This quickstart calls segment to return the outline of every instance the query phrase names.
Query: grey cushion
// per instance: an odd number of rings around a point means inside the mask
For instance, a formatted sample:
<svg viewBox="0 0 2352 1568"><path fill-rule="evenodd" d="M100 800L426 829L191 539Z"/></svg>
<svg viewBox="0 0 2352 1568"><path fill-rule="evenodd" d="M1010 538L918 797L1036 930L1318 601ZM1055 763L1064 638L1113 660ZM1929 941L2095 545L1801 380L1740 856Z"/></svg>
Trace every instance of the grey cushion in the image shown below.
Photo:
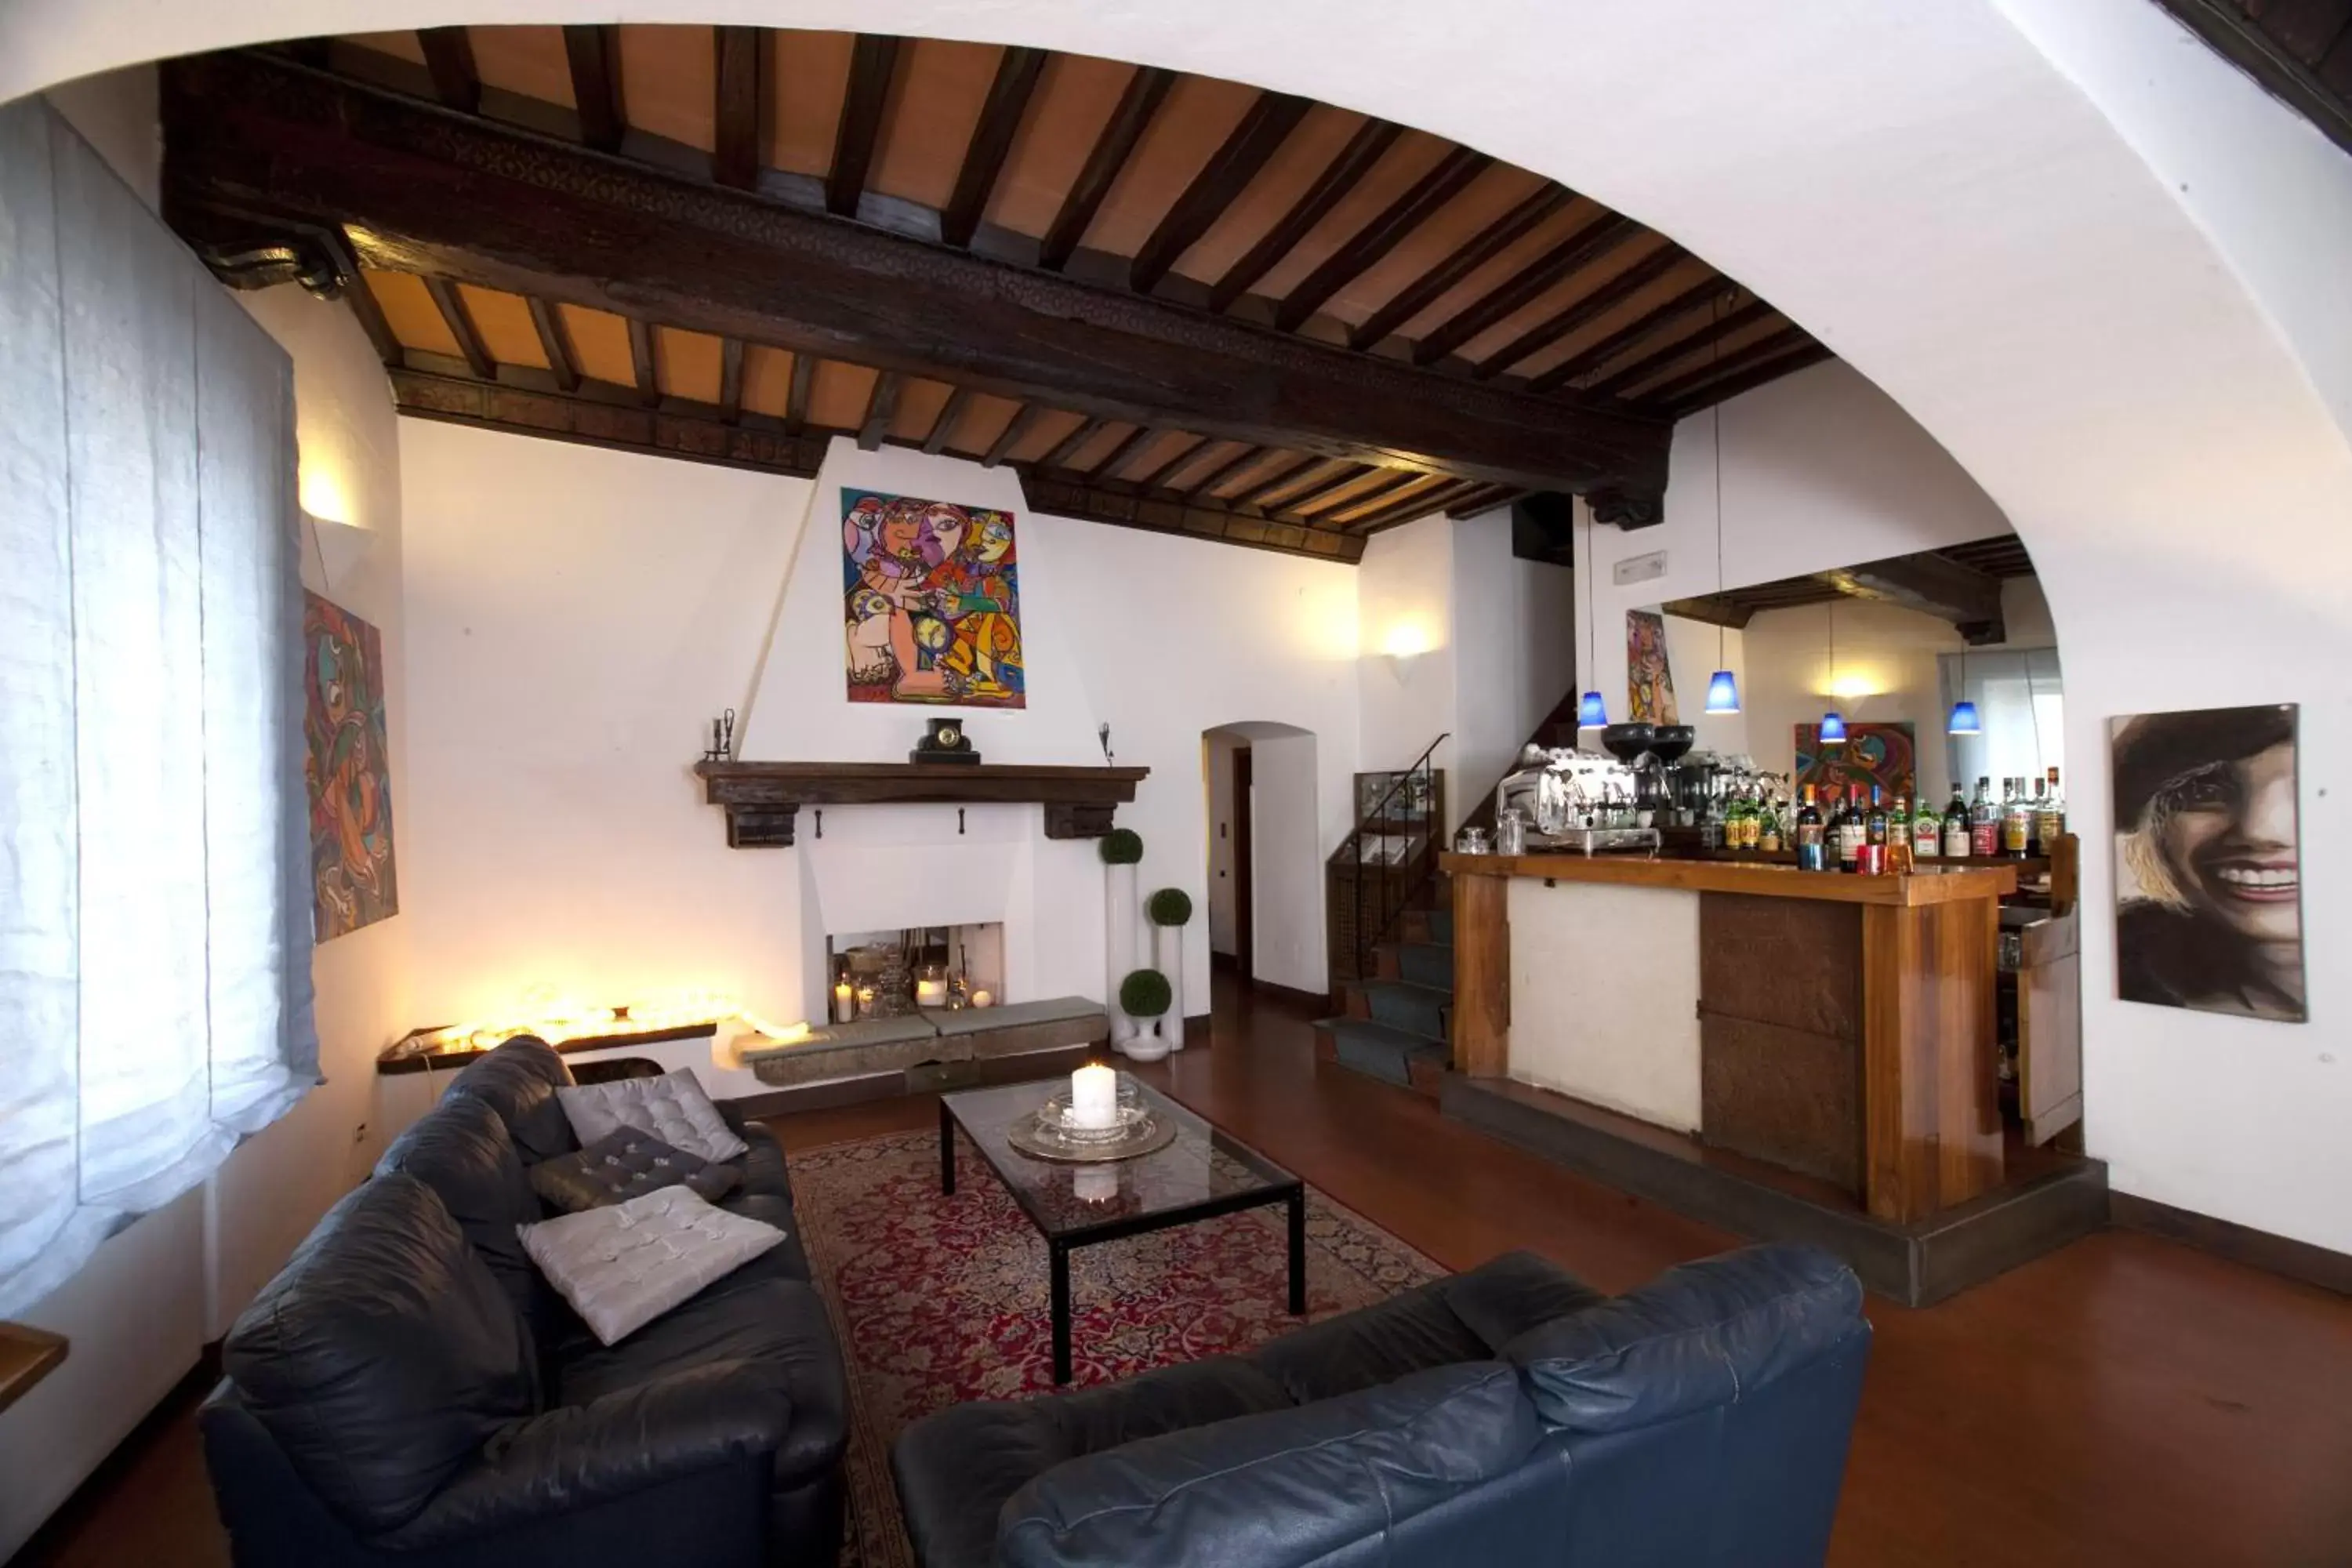
<svg viewBox="0 0 2352 1568"><path fill-rule="evenodd" d="M684 1185L706 1200L715 1203L740 1184L741 1173L730 1165L715 1163L677 1149L649 1133L625 1128L569 1155L541 1163L529 1172L529 1184L549 1205L564 1213L576 1213L620 1203L670 1185Z"/></svg>
<svg viewBox="0 0 2352 1568"><path fill-rule="evenodd" d="M1286 1410L1241 1416L1128 1445L1058 1465L1021 1489L1003 1508L997 1557L1008 1568L1071 1568L1099 1564L1249 1563L1255 1568L1285 1568L1316 1563L1361 1539L1380 1539L1401 1521L1517 1468L1536 1447L1541 1429L1511 1367L1490 1362L1434 1369L1358 1394Z"/></svg>
<svg viewBox="0 0 2352 1568"><path fill-rule="evenodd" d="M772 1226L718 1209L681 1186L672 1185L613 1206L562 1216L524 1228L521 1240L533 1259L604 1345L613 1344L749 1260L782 1243L785 1233Z"/></svg>
<svg viewBox="0 0 2352 1568"><path fill-rule="evenodd" d="M1525 1332L1507 1346L1507 1357L1524 1370L1528 1391L1545 1421L1570 1430L1597 1434L1648 1426L1710 1406L1732 1405L1755 1394L1847 1336L1868 1331L1861 1316L1862 1287L1853 1271L1827 1252L1803 1247L1778 1246L1741 1249L1672 1268L1633 1292Z"/></svg>
<svg viewBox="0 0 2352 1568"><path fill-rule="evenodd" d="M582 1147L588 1146L625 1129L649 1132L677 1149L709 1161L727 1161L746 1153L749 1145L729 1127L690 1068L682 1068L657 1078L624 1079L591 1086L569 1087L557 1091L560 1103Z"/></svg>

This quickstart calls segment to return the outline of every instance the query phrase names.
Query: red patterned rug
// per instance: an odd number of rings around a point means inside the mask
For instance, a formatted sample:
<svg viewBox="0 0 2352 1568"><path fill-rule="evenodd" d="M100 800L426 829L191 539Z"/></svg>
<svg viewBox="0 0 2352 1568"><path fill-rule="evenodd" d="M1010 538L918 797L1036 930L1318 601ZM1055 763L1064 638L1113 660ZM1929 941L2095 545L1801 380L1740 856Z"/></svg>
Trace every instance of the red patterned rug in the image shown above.
<svg viewBox="0 0 2352 1568"><path fill-rule="evenodd" d="M1046 1247L982 1160L959 1139L957 1194L940 1194L936 1133L899 1133L793 1153L792 1181L805 1247L835 1320L848 1367L853 1424L848 1465L852 1525L843 1561L858 1568L905 1568L911 1563L888 1468L889 1446L905 1426L929 1412L963 1401L1029 1396L1052 1391ZM1249 1349L1300 1324L1286 1311L1287 1268L1279 1205L1076 1250L1072 1260L1074 1387L1111 1381L1149 1368ZM1309 1321L1352 1310L1444 1273L1434 1262L1311 1188L1307 1209Z"/></svg>

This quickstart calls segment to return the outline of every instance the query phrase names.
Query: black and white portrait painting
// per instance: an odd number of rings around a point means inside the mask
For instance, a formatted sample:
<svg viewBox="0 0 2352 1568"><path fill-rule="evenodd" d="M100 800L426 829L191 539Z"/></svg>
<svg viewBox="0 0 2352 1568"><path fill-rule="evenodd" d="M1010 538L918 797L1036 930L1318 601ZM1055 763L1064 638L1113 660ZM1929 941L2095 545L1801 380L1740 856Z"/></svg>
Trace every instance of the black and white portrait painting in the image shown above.
<svg viewBox="0 0 2352 1568"><path fill-rule="evenodd" d="M2116 841L2118 994L2126 1000L2297 1023L2306 1018L2298 850L2297 707L2288 704L2137 715L2110 721Z"/></svg>

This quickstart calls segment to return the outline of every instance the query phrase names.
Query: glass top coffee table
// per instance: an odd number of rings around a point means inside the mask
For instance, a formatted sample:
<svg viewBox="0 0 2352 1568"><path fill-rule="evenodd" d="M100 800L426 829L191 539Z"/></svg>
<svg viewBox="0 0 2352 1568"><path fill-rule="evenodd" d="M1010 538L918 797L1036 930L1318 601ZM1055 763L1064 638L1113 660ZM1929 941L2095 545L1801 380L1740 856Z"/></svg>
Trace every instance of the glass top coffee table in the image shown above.
<svg viewBox="0 0 2352 1568"><path fill-rule="evenodd" d="M1154 1152L1115 1162L1076 1163L1042 1160L1018 1152L1007 1139L1007 1129L1032 1117L1064 1079L1034 1081L943 1094L939 1104L942 1192L955 1193L955 1133L959 1126L1045 1240L1049 1253L1055 1383L1066 1384L1071 1375L1070 1255L1073 1249L1280 1203L1288 1205L1288 1311L1297 1316L1306 1311L1304 1186L1301 1180L1147 1085L1129 1079L1152 1115L1176 1128L1174 1142Z"/></svg>

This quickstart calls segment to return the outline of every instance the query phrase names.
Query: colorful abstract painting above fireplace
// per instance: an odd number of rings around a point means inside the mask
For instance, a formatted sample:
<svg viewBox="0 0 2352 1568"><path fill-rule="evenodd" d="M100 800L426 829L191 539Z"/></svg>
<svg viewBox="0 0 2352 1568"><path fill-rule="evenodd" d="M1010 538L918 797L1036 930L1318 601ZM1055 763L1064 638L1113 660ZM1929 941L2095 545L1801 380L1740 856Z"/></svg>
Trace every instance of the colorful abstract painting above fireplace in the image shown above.
<svg viewBox="0 0 2352 1568"><path fill-rule="evenodd" d="M841 491L845 650L849 700L855 702L898 702L1019 709L1026 706L1013 512L843 487Z"/></svg>

